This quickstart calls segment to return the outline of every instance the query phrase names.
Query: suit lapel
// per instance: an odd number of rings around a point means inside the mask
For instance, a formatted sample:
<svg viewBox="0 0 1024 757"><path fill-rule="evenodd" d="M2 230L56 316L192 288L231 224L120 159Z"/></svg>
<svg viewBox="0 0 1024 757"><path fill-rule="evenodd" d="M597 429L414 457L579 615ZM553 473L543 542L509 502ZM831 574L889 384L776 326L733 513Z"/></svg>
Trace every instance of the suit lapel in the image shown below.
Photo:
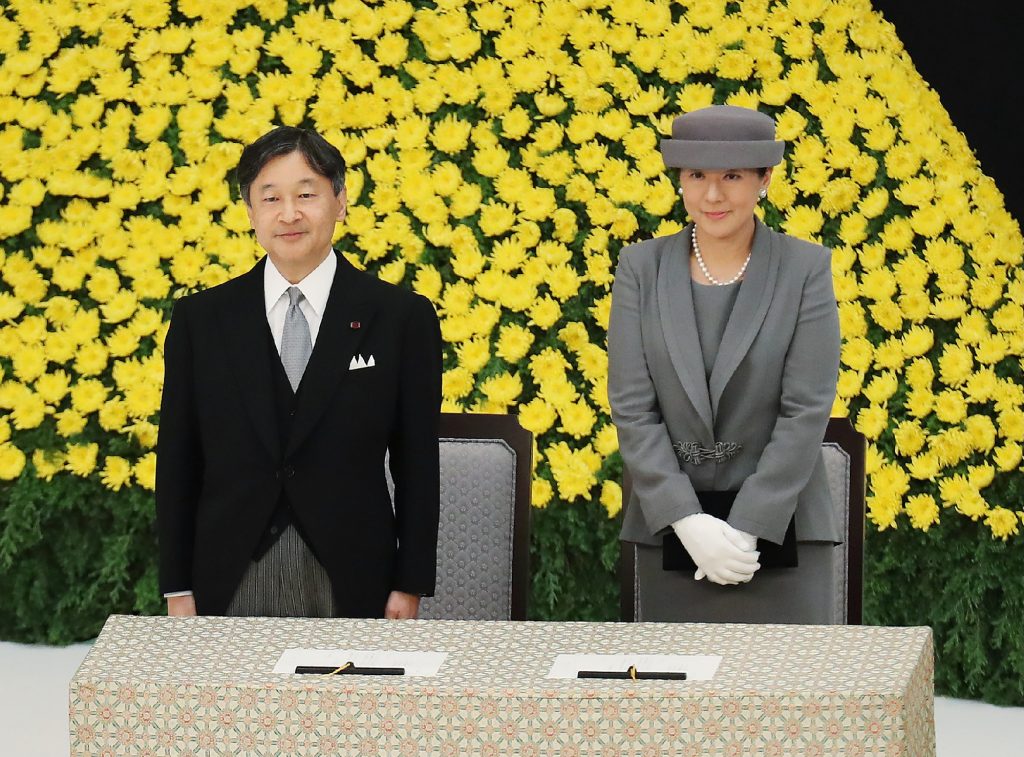
<svg viewBox="0 0 1024 757"><path fill-rule="evenodd" d="M349 370L349 363L373 316L373 308L366 296L366 287L358 287L358 271L342 256L336 252L338 265L314 347L300 384L295 415L285 452L286 457L294 453L316 424L334 395L338 385Z"/></svg>
<svg viewBox="0 0 1024 757"><path fill-rule="evenodd" d="M275 460L280 457L280 444L274 411L271 351L268 347L270 333L266 315L263 280L266 257L238 280L237 294L224 303L220 316L232 368L243 400L258 436Z"/></svg>
<svg viewBox="0 0 1024 757"><path fill-rule="evenodd" d="M726 385L750 347L762 325L773 296L780 263L778 251L774 247L770 230L759 219L756 224L751 256L747 271L725 329L709 381L712 412L717 415L719 401Z"/></svg>
<svg viewBox="0 0 1024 757"><path fill-rule="evenodd" d="M692 225L682 232L667 239L664 243L670 247L662 257L662 272L657 278L657 296L662 328L672 363L688 397L704 424L707 439L713 438L712 413L693 305L688 253L692 229Z"/></svg>

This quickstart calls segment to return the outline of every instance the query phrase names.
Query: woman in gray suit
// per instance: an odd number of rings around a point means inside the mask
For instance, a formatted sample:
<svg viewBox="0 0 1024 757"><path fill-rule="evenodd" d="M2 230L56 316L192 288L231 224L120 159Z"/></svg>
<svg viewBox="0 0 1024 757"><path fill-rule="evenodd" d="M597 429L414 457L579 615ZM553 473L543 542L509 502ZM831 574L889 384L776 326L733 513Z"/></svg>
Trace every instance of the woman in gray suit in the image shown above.
<svg viewBox="0 0 1024 757"><path fill-rule="evenodd" d="M667 166L679 170L680 193L692 223L676 234L635 244L623 250L615 277L609 333L609 397L623 458L633 481L620 539L637 544L638 600L643 621L828 623L833 606L832 545L841 541L831 502L820 448L835 394L841 340L828 249L770 230L753 215L758 200L765 198L773 167L781 161L785 144L776 140L773 119L752 109L714 105L679 117L661 148Z"/></svg>

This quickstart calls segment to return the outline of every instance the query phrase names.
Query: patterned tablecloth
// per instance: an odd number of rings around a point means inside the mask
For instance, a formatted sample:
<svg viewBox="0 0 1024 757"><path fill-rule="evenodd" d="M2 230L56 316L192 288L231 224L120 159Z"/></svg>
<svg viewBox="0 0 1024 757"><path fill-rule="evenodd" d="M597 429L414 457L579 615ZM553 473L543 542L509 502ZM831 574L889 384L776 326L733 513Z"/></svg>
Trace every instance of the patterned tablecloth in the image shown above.
<svg viewBox="0 0 1024 757"><path fill-rule="evenodd" d="M176 618L112 616L70 684L70 726L72 755L616 755L664 755L742 757L761 755L922 757L935 754L932 638L929 628L826 626L342 620L255 618ZM437 677L400 680L370 676L314 677L270 673L282 651L294 647L435 651L450 653ZM714 680L685 682L562 680L545 678L555 655L565 653L722 655Z"/></svg>

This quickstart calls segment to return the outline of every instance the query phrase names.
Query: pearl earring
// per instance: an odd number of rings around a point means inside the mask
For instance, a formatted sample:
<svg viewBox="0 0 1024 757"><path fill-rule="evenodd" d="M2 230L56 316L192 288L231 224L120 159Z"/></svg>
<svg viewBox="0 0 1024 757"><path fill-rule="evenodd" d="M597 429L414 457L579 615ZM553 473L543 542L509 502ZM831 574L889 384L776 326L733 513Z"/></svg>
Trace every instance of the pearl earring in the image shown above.
<svg viewBox="0 0 1024 757"><path fill-rule="evenodd" d="M767 196L767 189L765 188L761 188L758 194L759 198L759 199L764 200Z"/></svg>
<svg viewBox="0 0 1024 757"><path fill-rule="evenodd" d="M683 195L683 189L684 188L681 187L677 188L677 192L681 198Z"/></svg>

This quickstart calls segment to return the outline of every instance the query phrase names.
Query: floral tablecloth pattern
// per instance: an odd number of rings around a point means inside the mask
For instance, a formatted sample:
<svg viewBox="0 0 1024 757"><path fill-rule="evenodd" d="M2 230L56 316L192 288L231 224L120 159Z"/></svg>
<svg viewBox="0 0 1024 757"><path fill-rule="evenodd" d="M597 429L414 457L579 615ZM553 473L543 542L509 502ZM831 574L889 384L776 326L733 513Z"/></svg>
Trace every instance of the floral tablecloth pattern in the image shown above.
<svg viewBox="0 0 1024 757"><path fill-rule="evenodd" d="M682 755L686 757L768 755L924 757L935 754L932 638L929 628L826 626L342 620L266 618L175 618L112 616L71 682L69 715L72 755L567 755ZM270 673L282 650L296 647L443 651L449 654L437 677L399 680L365 676L324 678ZM722 663L712 681L672 682L577 681L545 678L555 655L565 653L654 653L722 655Z"/></svg>

